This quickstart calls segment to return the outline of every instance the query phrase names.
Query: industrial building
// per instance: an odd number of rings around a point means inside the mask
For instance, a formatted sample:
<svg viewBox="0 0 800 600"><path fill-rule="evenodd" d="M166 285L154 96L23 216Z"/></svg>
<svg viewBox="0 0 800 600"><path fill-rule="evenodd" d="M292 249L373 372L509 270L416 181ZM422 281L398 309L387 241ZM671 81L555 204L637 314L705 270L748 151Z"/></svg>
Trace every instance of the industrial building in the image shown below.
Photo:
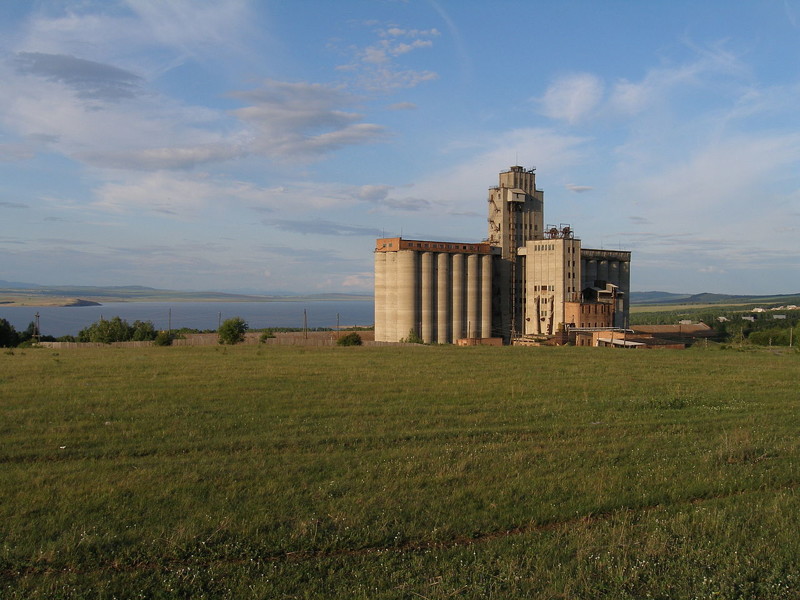
<svg viewBox="0 0 800 600"><path fill-rule="evenodd" d="M583 248L569 225L544 226L544 192L536 189L535 170L514 166L500 174L498 185L488 190L488 236L484 241L473 243L404 239L400 237L378 239L375 248L375 340L393 342L417 336L427 343L455 343L461 340L502 339L505 344L532 338L566 341L569 331L625 327L628 321L630 277L630 252Z"/></svg>

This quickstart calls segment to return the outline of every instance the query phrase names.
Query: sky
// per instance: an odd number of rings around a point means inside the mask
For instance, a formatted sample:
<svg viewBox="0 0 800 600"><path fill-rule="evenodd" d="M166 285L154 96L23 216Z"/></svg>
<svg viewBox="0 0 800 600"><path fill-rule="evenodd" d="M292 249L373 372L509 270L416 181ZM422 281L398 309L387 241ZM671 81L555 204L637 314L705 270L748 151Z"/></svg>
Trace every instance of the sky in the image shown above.
<svg viewBox="0 0 800 600"><path fill-rule="evenodd" d="M372 292L373 241L379 236L478 242L487 236L487 191L512 164L537 169L537 187L544 191L546 224L570 224L584 247L632 250L631 290L755 294L800 293L800 0L551 0L34 0L0 2L0 279L51 285L138 285L171 289L273 293Z"/></svg>

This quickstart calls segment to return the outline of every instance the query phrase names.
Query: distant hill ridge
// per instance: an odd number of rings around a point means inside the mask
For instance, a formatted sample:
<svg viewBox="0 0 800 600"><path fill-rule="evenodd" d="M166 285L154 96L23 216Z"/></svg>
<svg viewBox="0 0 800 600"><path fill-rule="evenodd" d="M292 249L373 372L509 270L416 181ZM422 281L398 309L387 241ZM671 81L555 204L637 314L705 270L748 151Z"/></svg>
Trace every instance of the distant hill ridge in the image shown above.
<svg viewBox="0 0 800 600"><path fill-rule="evenodd" d="M706 292L692 295L657 291L649 291L645 292L631 292L630 297L631 304L649 304L754 304L758 303L771 304L800 304L800 293L794 294L766 295L739 295L719 294Z"/></svg>
<svg viewBox="0 0 800 600"><path fill-rule="evenodd" d="M303 299L332 300L363 299L372 298L371 294L328 293L300 294L290 292L258 293L246 294L212 291L188 291L168 290L136 285L114 286L47 286L31 283L0 280L0 293L48 297L52 296L80 298L89 298L106 301L121 300L139 301L178 300L258 301ZM705 304L800 304L800 293L775 295L739 295L719 294L707 292L696 294L684 294L660 291L630 292L631 305Z"/></svg>
<svg viewBox="0 0 800 600"><path fill-rule="evenodd" d="M0 293L9 296L23 296L35 298L88 298L92 300L105 302L116 301L199 301L203 300L220 301L317 300L356 300L371 299L371 294L326 293L302 294L287 292L245 294L211 291L189 291L167 290L135 285L121 286L71 286L67 285L47 286L29 283L0 280Z"/></svg>

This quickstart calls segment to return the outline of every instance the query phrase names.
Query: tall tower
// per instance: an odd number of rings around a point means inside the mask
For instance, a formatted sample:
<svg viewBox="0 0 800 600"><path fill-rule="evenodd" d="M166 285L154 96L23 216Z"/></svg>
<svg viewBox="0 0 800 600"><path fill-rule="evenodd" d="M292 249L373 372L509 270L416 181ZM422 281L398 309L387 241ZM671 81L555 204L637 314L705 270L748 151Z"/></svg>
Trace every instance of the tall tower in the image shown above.
<svg viewBox="0 0 800 600"><path fill-rule="evenodd" d="M494 309L493 321L500 329L495 333L508 341L523 330L524 302L524 273L517 254L519 248L524 247L527 241L542 239L544 233L543 192L536 189L535 169L525 169L520 166L512 166L509 170L499 173L499 185L489 189L488 204L488 240L500 255L495 273L495 283L493 287Z"/></svg>
<svg viewBox="0 0 800 600"><path fill-rule="evenodd" d="M511 258L517 248L524 246L526 241L543 238L543 192L535 188L535 169L526 170L520 166L513 166L508 171L499 173L499 186L489 189L489 213L488 217L489 227L489 241L491 245L502 248L503 259Z"/></svg>

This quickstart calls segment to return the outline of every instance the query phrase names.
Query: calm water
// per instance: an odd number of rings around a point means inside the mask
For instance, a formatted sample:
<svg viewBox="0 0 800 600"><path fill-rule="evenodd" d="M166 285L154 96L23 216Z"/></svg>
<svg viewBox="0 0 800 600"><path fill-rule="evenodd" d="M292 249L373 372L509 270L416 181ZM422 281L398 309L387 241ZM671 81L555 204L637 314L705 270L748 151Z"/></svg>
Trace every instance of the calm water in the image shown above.
<svg viewBox="0 0 800 600"><path fill-rule="evenodd" d="M370 300L356 301L295 301L249 302L131 302L107 303L100 306L78 307L5 307L0 304L0 318L4 318L19 331L24 330L34 318L35 313L39 312L41 333L52 336L75 335L82 329L103 318L108 319L118 316L130 323L136 320L151 321L157 329L168 329L171 311L171 328L216 329L220 320L238 316L244 319L252 329L271 327L303 327L304 309L307 313L308 327L336 327L338 312L340 325L371 325L374 321L374 303Z"/></svg>

